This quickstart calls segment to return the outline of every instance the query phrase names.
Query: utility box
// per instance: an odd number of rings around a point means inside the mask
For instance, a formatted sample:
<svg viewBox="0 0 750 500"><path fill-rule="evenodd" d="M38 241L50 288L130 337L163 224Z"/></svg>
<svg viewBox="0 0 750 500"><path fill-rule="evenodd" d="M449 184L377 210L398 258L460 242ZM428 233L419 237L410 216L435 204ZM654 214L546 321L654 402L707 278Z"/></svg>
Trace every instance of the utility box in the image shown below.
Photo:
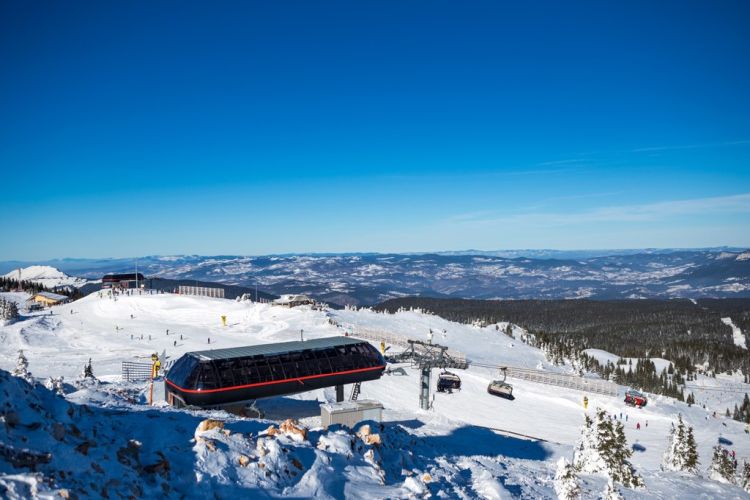
<svg viewBox="0 0 750 500"><path fill-rule="evenodd" d="M330 403L321 405L321 422L323 428L327 428L332 425L339 424L351 428L361 421L368 420L378 422L382 422L382 413L383 407L382 403L372 400L361 400L336 403Z"/></svg>
<svg viewBox="0 0 750 500"><path fill-rule="evenodd" d="M155 404L161 402L166 401L166 391L165 382L163 377L159 377L152 380L150 389L149 387L151 398L151 404Z"/></svg>

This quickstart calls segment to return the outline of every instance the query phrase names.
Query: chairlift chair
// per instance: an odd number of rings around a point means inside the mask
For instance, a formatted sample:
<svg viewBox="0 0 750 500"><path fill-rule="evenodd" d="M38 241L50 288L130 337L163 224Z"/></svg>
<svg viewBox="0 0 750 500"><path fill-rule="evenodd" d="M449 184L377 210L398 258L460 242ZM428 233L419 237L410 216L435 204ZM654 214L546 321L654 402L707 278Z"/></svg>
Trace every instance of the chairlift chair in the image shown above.
<svg viewBox="0 0 750 500"><path fill-rule="evenodd" d="M513 395L513 386L505 381L507 377L507 367L502 367L501 369L503 376L502 380L494 380L488 385L487 392L492 395L500 397L511 400L516 399Z"/></svg>
<svg viewBox="0 0 750 500"><path fill-rule="evenodd" d="M438 375L437 392L451 392L454 390L461 390L461 380L459 376L451 372L447 371L444 371Z"/></svg>

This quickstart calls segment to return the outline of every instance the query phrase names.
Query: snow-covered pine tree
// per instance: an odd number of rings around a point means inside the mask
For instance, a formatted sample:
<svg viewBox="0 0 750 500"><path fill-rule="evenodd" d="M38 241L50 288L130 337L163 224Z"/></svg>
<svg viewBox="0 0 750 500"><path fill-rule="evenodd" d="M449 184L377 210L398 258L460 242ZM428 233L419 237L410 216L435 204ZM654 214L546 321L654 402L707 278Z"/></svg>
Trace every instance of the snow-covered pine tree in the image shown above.
<svg viewBox="0 0 750 500"><path fill-rule="evenodd" d="M614 482L611 476L608 480L607 487L603 493L602 500L623 500L623 498Z"/></svg>
<svg viewBox="0 0 750 500"><path fill-rule="evenodd" d="M18 319L19 315L17 306L15 302L1 298L0 299L0 322L6 323L14 321Z"/></svg>
<svg viewBox="0 0 750 500"><path fill-rule="evenodd" d="M750 493L750 462L744 460L742 470L739 477L739 486L743 488L746 492Z"/></svg>
<svg viewBox="0 0 750 500"><path fill-rule="evenodd" d="M686 425L682 419L681 415L678 415L678 422L676 427L673 425L671 430L667 449L664 455L663 464L663 469L672 471L697 472L698 460L697 448L693 433L692 427Z"/></svg>
<svg viewBox="0 0 750 500"><path fill-rule="evenodd" d="M573 464L577 471L588 473L598 473L606 470L606 463L599 452L599 440L594 421L587 415L585 415L584 425L581 431L581 436L576 445L574 453Z"/></svg>
<svg viewBox="0 0 750 500"><path fill-rule="evenodd" d="M61 376L57 378L49 377L45 382L45 387L50 390L55 392L60 395L64 395L63 382L64 378L65 377Z"/></svg>
<svg viewBox="0 0 750 500"><path fill-rule="evenodd" d="M22 350L19 350L18 353L17 363L16 367L12 373L13 375L24 379L29 382L32 382L32 374L28 370L28 361L24 354Z"/></svg>
<svg viewBox="0 0 750 500"><path fill-rule="evenodd" d="M632 450L628 447L623 424L619 421L615 421L613 426L611 421L609 425L613 427L614 437L613 459L610 467L612 471L612 478L626 487L630 488L634 488L643 486L642 478L638 475L629 460L632 455Z"/></svg>
<svg viewBox="0 0 750 500"><path fill-rule="evenodd" d="M744 461L742 473L740 479L740 485L745 491L750 493L750 462Z"/></svg>
<svg viewBox="0 0 750 500"><path fill-rule="evenodd" d="M678 430L679 426L675 427L674 423L672 423L669 431L667 448L664 453L662 461L662 470L673 470L675 460L677 443L678 439Z"/></svg>
<svg viewBox="0 0 750 500"><path fill-rule="evenodd" d="M642 480L635 471L629 461L632 451L628 448L623 426L620 422L613 423L604 410L596 409L596 420L592 421L590 417L586 416L582 434L576 446L574 457L574 464L577 470L588 473L604 473L615 481L631 488L642 486Z"/></svg>
<svg viewBox="0 0 750 500"><path fill-rule="evenodd" d="M87 364L85 365L84 366L83 370L80 376L81 379L91 379L96 380L96 378L93 373L92 363L91 359L89 359Z"/></svg>
<svg viewBox="0 0 750 500"><path fill-rule="evenodd" d="M581 489L578 483L578 478L574 467L565 457L561 457L557 464L557 468L554 480L554 488L560 500L572 500L580 497Z"/></svg>
<svg viewBox="0 0 750 500"><path fill-rule="evenodd" d="M725 483L733 484L735 471L733 463L729 456L728 451L718 444L714 447L713 452L712 461L708 471L710 479Z"/></svg>

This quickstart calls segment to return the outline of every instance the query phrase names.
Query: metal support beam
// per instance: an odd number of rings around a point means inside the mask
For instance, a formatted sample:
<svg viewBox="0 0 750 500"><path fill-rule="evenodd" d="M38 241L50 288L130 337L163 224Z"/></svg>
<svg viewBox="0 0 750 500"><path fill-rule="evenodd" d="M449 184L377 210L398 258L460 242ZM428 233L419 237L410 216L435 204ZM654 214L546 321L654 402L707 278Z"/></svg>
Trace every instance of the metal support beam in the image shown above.
<svg viewBox="0 0 750 500"><path fill-rule="evenodd" d="M427 367L423 367L420 371L420 408L426 410L430 410L430 388L431 368Z"/></svg>
<svg viewBox="0 0 750 500"><path fill-rule="evenodd" d="M336 396L336 402L343 402L344 400L344 386L342 385L337 385L335 386Z"/></svg>

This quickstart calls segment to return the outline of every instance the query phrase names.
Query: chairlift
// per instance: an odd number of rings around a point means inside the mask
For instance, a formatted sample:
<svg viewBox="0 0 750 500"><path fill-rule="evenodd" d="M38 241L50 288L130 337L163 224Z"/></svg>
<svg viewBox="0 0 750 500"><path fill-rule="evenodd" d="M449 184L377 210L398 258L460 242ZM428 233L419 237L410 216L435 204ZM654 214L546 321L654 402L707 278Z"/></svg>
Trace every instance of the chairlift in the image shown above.
<svg viewBox="0 0 750 500"><path fill-rule="evenodd" d="M507 367L502 367L501 369L503 376L502 380L494 380L488 385L487 392L492 395L500 397L511 400L516 399L513 395L513 386L505 381L507 377Z"/></svg>
<svg viewBox="0 0 750 500"><path fill-rule="evenodd" d="M450 393L454 390L461 390L461 380L459 376L451 372L447 371L444 371L438 375L437 392L448 392Z"/></svg>

